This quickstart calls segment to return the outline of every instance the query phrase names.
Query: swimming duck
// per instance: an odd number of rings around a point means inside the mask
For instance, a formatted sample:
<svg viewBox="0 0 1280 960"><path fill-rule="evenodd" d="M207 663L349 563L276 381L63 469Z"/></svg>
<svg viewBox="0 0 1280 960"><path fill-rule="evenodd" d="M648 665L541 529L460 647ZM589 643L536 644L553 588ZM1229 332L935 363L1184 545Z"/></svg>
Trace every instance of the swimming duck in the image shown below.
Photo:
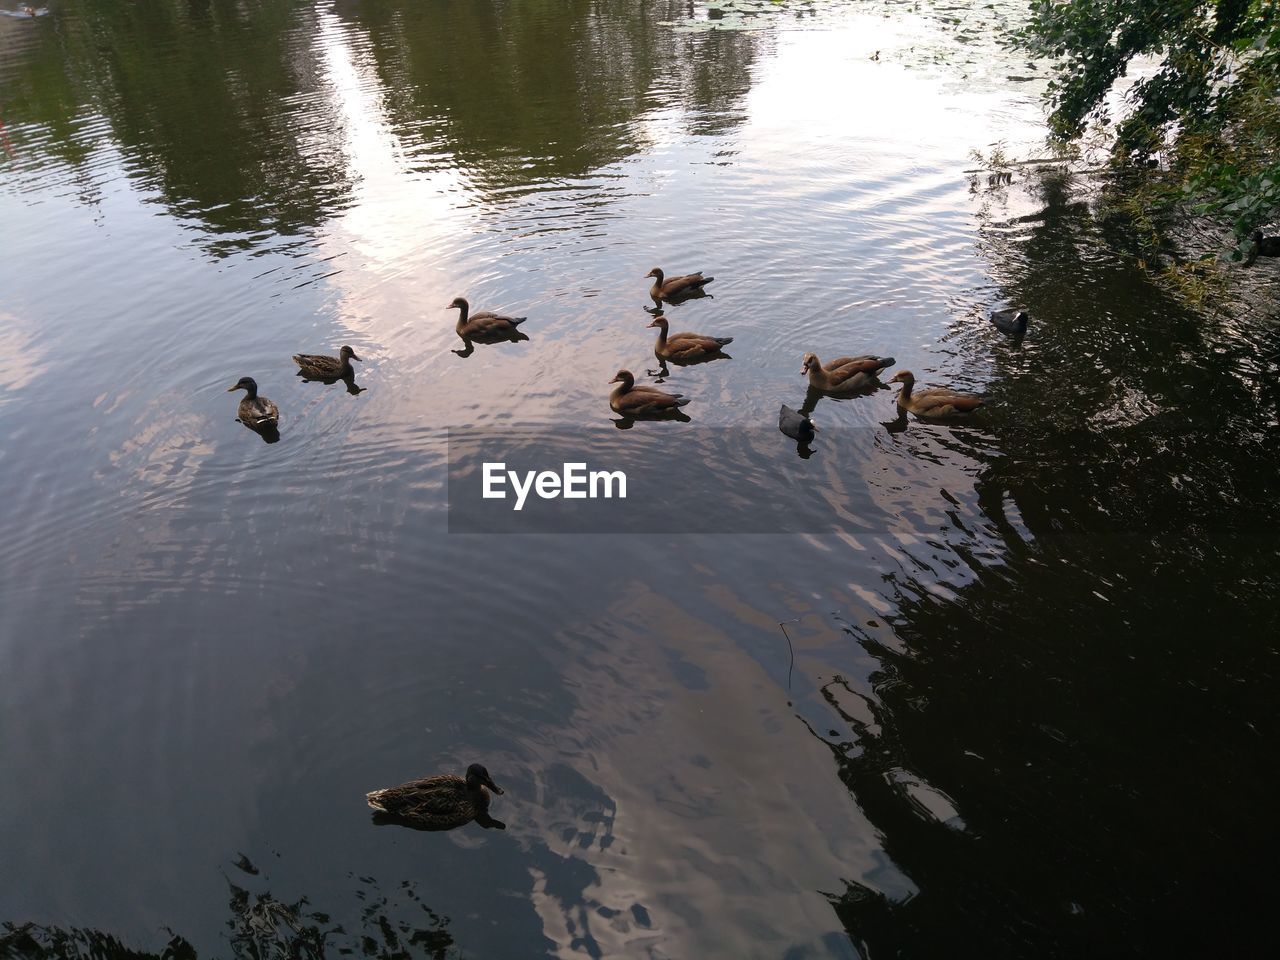
<svg viewBox="0 0 1280 960"><path fill-rule="evenodd" d="M722 348L734 341L732 337L725 338L708 336L687 332L668 335L669 325L667 318L661 313L657 313L648 327L658 327L660 331L655 347L655 354L658 358L678 363L692 363L724 357Z"/></svg>
<svg viewBox="0 0 1280 960"><path fill-rule="evenodd" d="M257 429L264 429L279 426L279 412L276 404L267 398L258 396L258 388L255 380L250 377L242 377L238 382L229 388L227 393L242 389L246 391L246 396L240 400L238 407L238 419L247 426Z"/></svg>
<svg viewBox="0 0 1280 960"><path fill-rule="evenodd" d="M821 392L834 395L855 393L879 386L878 373L895 362L893 357L884 358L871 355L838 358L824 365L813 352L804 354L801 375L807 375L811 387Z"/></svg>
<svg viewBox="0 0 1280 960"><path fill-rule="evenodd" d="M663 270L656 266L645 276L655 278L650 290L650 295L654 301L676 300L699 293L705 285L713 281L715 277L703 277L702 272L665 279Z"/></svg>
<svg viewBox="0 0 1280 960"><path fill-rule="evenodd" d="M1005 333L1017 336L1025 334L1029 320L1028 314L1024 311L1017 308L1007 308L991 311L989 316L991 323L998 329Z"/></svg>
<svg viewBox="0 0 1280 960"><path fill-rule="evenodd" d="M339 358L323 355L312 355L302 354L294 355L293 359L299 366L301 375L308 379L325 380L350 379L354 378L354 371L350 360L362 361L350 346L342 345Z"/></svg>
<svg viewBox="0 0 1280 960"><path fill-rule="evenodd" d="M620 384L610 394L610 405L614 412L626 416L634 417L659 416L679 412L679 408L689 403L691 399L679 394L671 394L649 386L635 386L633 373L625 369L619 370L611 382Z"/></svg>
<svg viewBox="0 0 1280 960"><path fill-rule="evenodd" d="M914 374L909 371L901 371L890 378L890 383L900 382L904 385L897 398L897 404L902 410L914 413L918 416L929 418L943 418L965 414L974 411L984 402L981 397L957 392L944 388L931 388L913 392L915 381Z"/></svg>
<svg viewBox="0 0 1280 960"><path fill-rule="evenodd" d="M785 435L798 441L805 442L812 441L818 428L812 418L804 415L785 404L782 404L779 417L779 430Z"/></svg>
<svg viewBox="0 0 1280 960"><path fill-rule="evenodd" d="M411 781L394 787L371 791L366 796L367 804L375 810L393 817L407 825L425 829L449 829L463 825L473 820L488 821L489 791L501 795L504 791L496 785L483 765L474 762L467 769L465 778L447 774Z"/></svg>
<svg viewBox="0 0 1280 960"><path fill-rule="evenodd" d="M445 309L457 309L461 310L456 326L457 333L464 341L489 342L514 339L517 333L517 327L528 317L511 317L484 311L469 316L469 303L464 297L456 297Z"/></svg>

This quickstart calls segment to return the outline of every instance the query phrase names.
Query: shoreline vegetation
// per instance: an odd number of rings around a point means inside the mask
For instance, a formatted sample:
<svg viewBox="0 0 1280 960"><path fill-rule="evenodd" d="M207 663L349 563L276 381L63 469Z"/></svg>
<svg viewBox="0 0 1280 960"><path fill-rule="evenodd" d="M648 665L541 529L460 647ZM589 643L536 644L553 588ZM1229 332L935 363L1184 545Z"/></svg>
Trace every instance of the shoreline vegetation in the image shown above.
<svg viewBox="0 0 1280 960"><path fill-rule="evenodd" d="M1097 218L1113 239L1130 246L1126 251L1194 306L1232 296L1235 283L1227 264L1252 265L1259 252L1256 231L1270 232L1280 214L1280 7L1269 0L1189 0L1173 4L1157 0L1031 0L1029 20L1008 32L1006 44L1046 63L1051 77L1045 91L1051 145L1060 156L1034 168L1060 170L1084 154L1106 158L1087 171L1098 178ZM1013 167L997 147L990 156L977 155L994 176ZM1143 62L1154 65L1119 98L1115 89L1130 70Z"/></svg>

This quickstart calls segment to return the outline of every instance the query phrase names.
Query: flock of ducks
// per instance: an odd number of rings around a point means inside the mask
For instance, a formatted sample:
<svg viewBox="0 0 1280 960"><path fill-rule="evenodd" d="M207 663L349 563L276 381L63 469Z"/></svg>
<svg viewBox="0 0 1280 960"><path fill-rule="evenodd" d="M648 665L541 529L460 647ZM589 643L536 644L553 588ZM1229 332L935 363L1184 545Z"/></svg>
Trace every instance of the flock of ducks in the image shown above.
<svg viewBox="0 0 1280 960"><path fill-rule="evenodd" d="M884 388L879 375L897 362L891 357L868 355L842 357L823 363L815 353L807 352L804 356L800 373L807 378L811 400L799 412L783 403L779 416L779 431L803 444L813 439L817 428L810 415L817 396L844 398L867 394ZM690 332L672 333L662 306L706 296L705 286L715 279L700 272L669 277L657 266L645 276L654 279L649 293L655 305L649 327L659 329L653 352L662 365L656 373L666 375L666 364L692 365L730 357L724 351L735 339ZM637 382L634 373L623 367L610 382L609 407L626 420L649 419L689 419L680 411L692 398ZM899 411L930 420L961 418L976 411L983 403L982 397L940 387L917 389L914 373L904 370L895 374L888 382L902 384L896 400ZM476 345L529 339L519 328L528 318L483 311L472 313L468 299L457 296L444 309L459 311L454 330L465 345L457 354L468 357ZM343 344L337 357L301 353L292 357L303 380L328 383L345 382L350 392L358 393L352 362L361 360L352 347ZM277 405L259 393L255 379L243 376L228 391L246 391L237 408L238 420L270 442L277 440L280 415ZM990 321L1001 331L1017 338L1025 333L1030 319L1024 310L1011 308L992 311ZM1257 248L1270 257L1270 246L1260 241ZM1280 238L1264 238L1275 241L1275 255L1280 255Z"/></svg>

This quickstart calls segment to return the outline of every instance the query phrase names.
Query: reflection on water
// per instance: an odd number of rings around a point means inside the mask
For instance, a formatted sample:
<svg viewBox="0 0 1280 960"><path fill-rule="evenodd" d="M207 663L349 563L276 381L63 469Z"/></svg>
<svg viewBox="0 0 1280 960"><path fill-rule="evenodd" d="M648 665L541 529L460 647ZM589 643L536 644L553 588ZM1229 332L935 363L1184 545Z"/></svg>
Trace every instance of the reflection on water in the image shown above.
<svg viewBox="0 0 1280 960"><path fill-rule="evenodd" d="M970 152L1003 141L1011 156L1041 137L1038 68L1002 52L990 27L1022 9L1014 3L523 3L362 0L102 4L61 0L42 17L0 17L0 218L11 241L0 261L0 480L0 767L1 862L0 952L56 956L126 949L177 954L573 956L1139 955L1251 946L1264 936L1277 597L1274 542L1280 344L1257 265L1234 308L1206 316L1166 298L1116 246L1087 180L1062 171L970 178ZM454 439L530 434L556 429L593 460L642 459L656 480L655 519L631 534L452 534ZM716 294L670 307L679 327L734 336L733 363L661 364L662 389L691 398L685 423L611 422L608 377L653 364L651 263L705 267ZM410 769L460 769L477 755L503 773L505 830L372 831L361 793ZM984 395L988 414L972 427L907 420L888 388L845 399L799 394L806 351L823 356L883 352L926 382ZM439 307L458 293L537 318L516 343L459 342ZM286 414L287 443L250 443L231 416L225 384L251 370ZM373 388L322 389L290 374L299 345L357 343ZM820 422L811 444L778 435L781 403ZM1021 339L993 327L989 311L1016 304L1035 318ZM226 863L235 850L272 869L234 878L228 921ZM720 517L748 517L755 535L725 533ZM372 878L409 877L391 894Z"/></svg>

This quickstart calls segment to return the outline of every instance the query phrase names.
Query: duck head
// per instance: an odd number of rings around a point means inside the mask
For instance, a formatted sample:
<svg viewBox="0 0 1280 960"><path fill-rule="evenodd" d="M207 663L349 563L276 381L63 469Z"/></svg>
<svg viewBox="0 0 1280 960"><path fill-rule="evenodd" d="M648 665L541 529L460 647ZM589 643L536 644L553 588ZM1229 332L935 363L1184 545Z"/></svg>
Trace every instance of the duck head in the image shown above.
<svg viewBox="0 0 1280 960"><path fill-rule="evenodd" d="M609 383L621 383L624 387L628 389L634 385L634 375L629 371L621 368Z"/></svg>
<svg viewBox="0 0 1280 960"><path fill-rule="evenodd" d="M915 380L914 374L908 370L904 370L897 373L887 382L894 383L900 382L905 384L909 387L914 384Z"/></svg>
<svg viewBox="0 0 1280 960"><path fill-rule="evenodd" d="M466 310L470 307L468 301L462 297L455 297L444 309L459 309Z"/></svg>
<svg viewBox="0 0 1280 960"><path fill-rule="evenodd" d="M466 783L469 789L477 789L481 786L486 787L498 795L502 795L504 791L495 784L484 766L474 762L466 770Z"/></svg>
<svg viewBox="0 0 1280 960"><path fill-rule="evenodd" d="M808 375L811 369L820 369L820 364L816 355L810 352L804 355L802 363L802 368L800 372L802 376Z"/></svg>
<svg viewBox="0 0 1280 960"><path fill-rule="evenodd" d="M664 273L662 269L658 267L654 267L646 274L646 278L653 277L660 283L661 283L664 277Z"/></svg>
<svg viewBox="0 0 1280 960"><path fill-rule="evenodd" d="M340 349L340 359L344 362L351 360L361 361L361 359L349 345L343 345Z"/></svg>
<svg viewBox="0 0 1280 960"><path fill-rule="evenodd" d="M242 389L247 390L250 397L256 396L257 390L257 385L255 380L250 377L242 377L235 384L228 388L227 392L232 392Z"/></svg>
<svg viewBox="0 0 1280 960"><path fill-rule="evenodd" d="M655 314L651 322L646 326L651 327L657 327L668 328L668 320L661 312Z"/></svg>

